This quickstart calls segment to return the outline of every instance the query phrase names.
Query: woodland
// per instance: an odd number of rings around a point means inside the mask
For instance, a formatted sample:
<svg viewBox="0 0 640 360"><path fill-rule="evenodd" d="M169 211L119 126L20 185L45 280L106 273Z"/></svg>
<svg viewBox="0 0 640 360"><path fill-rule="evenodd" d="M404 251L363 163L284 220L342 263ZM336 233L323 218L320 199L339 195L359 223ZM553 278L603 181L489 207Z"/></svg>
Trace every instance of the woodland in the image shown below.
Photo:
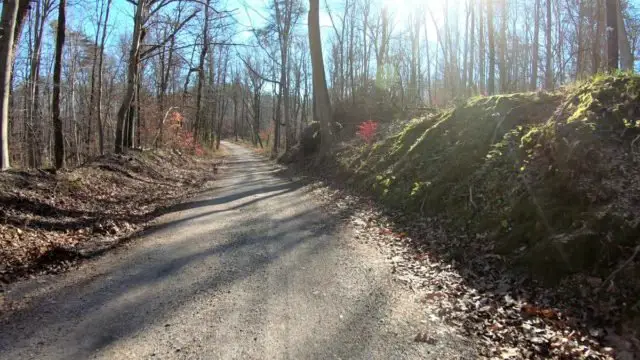
<svg viewBox="0 0 640 360"><path fill-rule="evenodd" d="M241 179L256 163L254 152L288 166L279 176L290 182L301 174L322 184L320 194L350 222L356 239L388 244L401 255L392 256L393 272L423 297L420 303L479 344L480 354L489 358L631 359L640 357L640 215L640 67L640 3L636 0L181 0L1 0L0 33L0 285L43 273L53 273L70 268L77 260L105 252L188 198L214 189L231 148L242 159L235 165ZM413 341L433 345L432 337L420 333Z"/></svg>
<svg viewBox="0 0 640 360"><path fill-rule="evenodd" d="M533 0L401 1L399 6L376 0L313 1L309 4L301 0L264 1L259 3L210 0L172 0L71 2L51 0L2 1L2 117L2 167L57 167L81 164L93 156L136 148L181 147L217 147L223 137L241 138L268 149L275 158L295 145L313 119L340 122L344 139L354 135L359 124L365 121L387 122L428 108L445 106L472 96L552 89L614 68L631 69L638 50L640 23L634 1L602 0L578 1ZM325 70L325 90L314 91L314 53L319 67Z"/></svg>

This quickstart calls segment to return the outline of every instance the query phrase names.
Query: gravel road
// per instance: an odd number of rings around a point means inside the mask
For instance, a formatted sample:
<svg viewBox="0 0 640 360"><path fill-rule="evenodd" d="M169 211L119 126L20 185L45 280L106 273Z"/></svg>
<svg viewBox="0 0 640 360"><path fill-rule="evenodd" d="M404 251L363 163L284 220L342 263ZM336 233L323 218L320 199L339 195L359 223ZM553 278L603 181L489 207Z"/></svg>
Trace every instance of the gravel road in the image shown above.
<svg viewBox="0 0 640 360"><path fill-rule="evenodd" d="M4 294L5 300L23 304L22 309L6 315L0 320L0 359L367 359L476 358L469 342L455 334L454 330L423 310L417 295L394 280L388 256L378 247L355 240L351 229L327 213L301 183L275 176L275 166L242 147L227 142L230 155L222 169L217 189L176 206L155 221L145 233L124 247L82 264L80 268L61 275L46 276L10 285ZM423 333L422 341L415 341L416 335Z"/></svg>

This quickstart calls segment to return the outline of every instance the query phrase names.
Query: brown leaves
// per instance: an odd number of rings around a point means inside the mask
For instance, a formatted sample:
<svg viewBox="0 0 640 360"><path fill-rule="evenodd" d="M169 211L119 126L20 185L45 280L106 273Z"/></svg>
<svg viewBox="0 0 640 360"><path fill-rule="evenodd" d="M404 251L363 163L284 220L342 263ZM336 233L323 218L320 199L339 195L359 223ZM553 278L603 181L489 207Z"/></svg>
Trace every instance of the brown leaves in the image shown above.
<svg viewBox="0 0 640 360"><path fill-rule="evenodd" d="M559 318L558 314L553 309L545 308L540 308L529 304L525 304L522 309L523 313L530 316L536 316L541 318L550 320Z"/></svg>
<svg viewBox="0 0 640 360"><path fill-rule="evenodd" d="M143 152L125 156L111 155L100 157L82 167L67 171L63 170L54 175L35 170L0 172L0 283L14 280L17 276L42 272L55 272L63 270L72 264L74 258L81 255L89 243L96 240L100 243L117 243L117 239L140 229L159 207L168 205L195 190L202 190L207 181L212 180L211 168L214 160L193 159L188 156L162 150L152 153Z"/></svg>
<svg viewBox="0 0 640 360"><path fill-rule="evenodd" d="M366 202L359 203L358 199L339 191L319 187L315 192L326 199L331 212L347 208L353 210L348 219L355 232L355 238L382 248L389 252L389 262L395 279L404 284L415 292L424 309L424 313L416 316L434 317L444 321L458 329L477 344L482 357L497 359L518 359L541 358L568 359L612 359L614 354L601 344L597 333L591 334L571 321L560 309L566 304L559 303L547 294L547 289L537 287L529 282L524 286L525 279L511 276L504 271L505 259L484 249L477 251L467 248L468 253L462 266L446 255L468 239L446 233L435 219L422 219L396 223ZM438 339L425 332L420 332L414 338L415 342L433 344ZM484 247L489 242L475 240L469 243Z"/></svg>

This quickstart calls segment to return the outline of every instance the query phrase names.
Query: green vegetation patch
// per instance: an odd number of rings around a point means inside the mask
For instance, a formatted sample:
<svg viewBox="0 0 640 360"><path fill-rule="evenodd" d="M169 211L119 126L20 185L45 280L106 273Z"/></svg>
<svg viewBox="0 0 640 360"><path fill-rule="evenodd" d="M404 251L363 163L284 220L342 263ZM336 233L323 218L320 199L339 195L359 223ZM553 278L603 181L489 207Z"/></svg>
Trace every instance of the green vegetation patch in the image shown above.
<svg viewBox="0 0 640 360"><path fill-rule="evenodd" d="M341 169L350 174L353 181L372 191L388 206L426 215L445 216L457 230L462 229L470 234L483 234L484 247L507 256L537 277L547 280L558 280L568 273L583 272L606 276L624 253L638 242L640 191L640 173L637 162L640 156L640 76L620 74L600 76L554 93L526 93L472 98L462 105L409 122L404 129L371 146L354 147L339 154Z"/></svg>

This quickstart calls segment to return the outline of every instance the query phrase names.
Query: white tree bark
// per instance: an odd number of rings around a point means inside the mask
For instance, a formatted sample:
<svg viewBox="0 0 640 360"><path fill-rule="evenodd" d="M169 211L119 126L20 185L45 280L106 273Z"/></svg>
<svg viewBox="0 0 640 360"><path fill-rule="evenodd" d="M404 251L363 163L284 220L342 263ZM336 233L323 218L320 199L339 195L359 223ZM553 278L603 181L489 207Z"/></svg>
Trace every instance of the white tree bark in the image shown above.
<svg viewBox="0 0 640 360"><path fill-rule="evenodd" d="M18 0L5 0L3 6L2 17L0 23L0 115L0 169L3 170L10 168L9 147L8 139L9 135L8 131L9 115L9 98L11 82L11 76L13 61L13 55L14 31L16 26L18 11Z"/></svg>

